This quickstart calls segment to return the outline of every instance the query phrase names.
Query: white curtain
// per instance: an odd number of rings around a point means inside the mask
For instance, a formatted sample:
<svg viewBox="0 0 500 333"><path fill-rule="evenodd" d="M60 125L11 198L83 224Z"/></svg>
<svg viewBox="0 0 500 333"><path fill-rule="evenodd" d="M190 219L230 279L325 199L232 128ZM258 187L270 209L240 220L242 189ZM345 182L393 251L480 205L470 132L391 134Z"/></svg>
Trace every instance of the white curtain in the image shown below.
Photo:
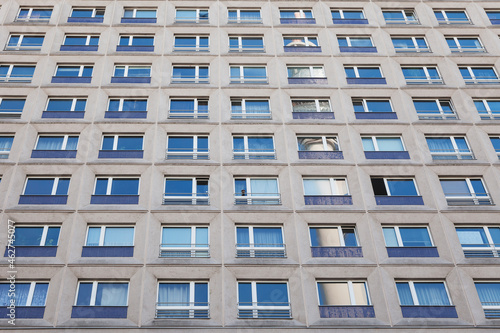
<svg viewBox="0 0 500 333"><path fill-rule="evenodd" d="M283 240L281 228L264 228L254 227L254 242L255 246L266 246L281 247L283 243Z"/></svg>
<svg viewBox="0 0 500 333"><path fill-rule="evenodd" d="M185 306L189 305L190 293L190 287L189 283L160 283L159 288L158 303L172 303L168 305L175 306Z"/></svg>
<svg viewBox="0 0 500 333"><path fill-rule="evenodd" d="M500 283L476 283L475 285L479 297L484 306L500 306Z"/></svg>
<svg viewBox="0 0 500 333"><path fill-rule="evenodd" d="M97 288L97 292L95 304L97 306L127 306L128 283L99 283Z"/></svg>
<svg viewBox="0 0 500 333"><path fill-rule="evenodd" d="M414 285L418 300L420 305L450 305L447 293L445 288L444 283L438 282L427 282L423 283L414 283Z"/></svg>
<svg viewBox="0 0 500 333"><path fill-rule="evenodd" d="M251 193L255 195L261 195L274 196L278 194L278 184L276 179L251 179L250 181L251 189Z"/></svg>

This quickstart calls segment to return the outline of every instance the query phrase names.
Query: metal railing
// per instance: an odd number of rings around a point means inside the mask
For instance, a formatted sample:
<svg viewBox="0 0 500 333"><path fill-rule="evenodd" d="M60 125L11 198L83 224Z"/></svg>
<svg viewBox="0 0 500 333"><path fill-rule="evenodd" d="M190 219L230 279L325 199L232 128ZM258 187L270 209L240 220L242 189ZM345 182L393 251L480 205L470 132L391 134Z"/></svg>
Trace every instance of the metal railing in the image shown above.
<svg viewBox="0 0 500 333"><path fill-rule="evenodd" d="M413 19L395 18L385 18L385 22L389 24L419 24L419 22L417 19Z"/></svg>
<svg viewBox="0 0 500 333"><path fill-rule="evenodd" d="M445 193L446 198L448 205L453 206L461 206L482 205L493 205L493 202L488 193Z"/></svg>
<svg viewBox="0 0 500 333"><path fill-rule="evenodd" d="M157 302L156 305L156 311L155 318L160 319L207 319L210 317L209 306L209 302Z"/></svg>
<svg viewBox="0 0 500 333"><path fill-rule="evenodd" d="M442 78L431 78L424 76L405 76L405 79L408 84L442 84L444 83Z"/></svg>
<svg viewBox="0 0 500 333"><path fill-rule="evenodd" d="M210 257L209 244L182 244L178 243L174 244L168 243L163 243L165 244L160 244L159 257L164 258L175 258L173 257L182 258L206 258Z"/></svg>
<svg viewBox="0 0 500 333"><path fill-rule="evenodd" d="M492 84L496 84L500 83L500 79L496 76L483 76L474 78L470 77L465 77L463 78L467 85L468 84L488 84L488 83Z"/></svg>
<svg viewBox="0 0 500 333"><path fill-rule="evenodd" d="M275 149L245 149L243 150L233 150L233 159L237 160L238 159L276 159Z"/></svg>
<svg viewBox="0 0 500 333"><path fill-rule="evenodd" d="M17 118L21 117L22 111L22 109L0 109L0 118Z"/></svg>
<svg viewBox="0 0 500 333"><path fill-rule="evenodd" d="M10 75L8 76L0 76L0 82L31 82L32 78L33 78L32 76Z"/></svg>
<svg viewBox="0 0 500 333"><path fill-rule="evenodd" d="M231 118L234 119L271 119L271 110L267 110L251 111L247 110L244 112L238 112L232 111L231 114Z"/></svg>
<svg viewBox="0 0 500 333"><path fill-rule="evenodd" d="M238 205L281 205L281 198L280 193L235 193L235 204Z"/></svg>
<svg viewBox="0 0 500 333"><path fill-rule="evenodd" d="M207 17L197 17L189 18L175 17L175 23L207 23L209 22L209 18Z"/></svg>
<svg viewBox="0 0 500 333"><path fill-rule="evenodd" d="M166 152L166 159L181 159L204 160L208 160L209 158L209 150L207 149L194 149L188 150L184 148L168 148Z"/></svg>
<svg viewBox="0 0 500 333"><path fill-rule="evenodd" d="M480 116L481 119L500 119L500 111L489 111L485 110L487 111L482 111L478 112Z"/></svg>
<svg viewBox="0 0 500 333"><path fill-rule="evenodd" d="M191 110L185 109L187 110L169 110L168 113L168 118L171 119L177 119L175 118L184 119L207 119L209 116L209 111L207 110L199 110L189 109Z"/></svg>
<svg viewBox="0 0 500 333"><path fill-rule="evenodd" d="M31 16L21 17L17 17L15 21L18 22L34 22L45 21L49 21L51 17L51 15L46 16L42 15L38 16Z"/></svg>
<svg viewBox="0 0 500 333"><path fill-rule="evenodd" d="M436 110L420 110L416 112L419 118L419 119L423 120L438 119L458 119L457 115L453 112L447 112Z"/></svg>
<svg viewBox="0 0 500 333"><path fill-rule="evenodd" d="M231 76L230 79L230 83L243 83L262 84L267 84L268 82L268 77L266 76Z"/></svg>
<svg viewBox="0 0 500 333"><path fill-rule="evenodd" d="M230 52L264 52L265 50L264 46L246 47L248 46L238 46L234 47L230 46L229 49Z"/></svg>
<svg viewBox="0 0 500 333"><path fill-rule="evenodd" d="M471 160L475 159L474 155L473 154L470 150L453 149L451 150L447 150L431 151L431 156L432 154L433 159L466 159Z"/></svg>
<svg viewBox="0 0 500 333"><path fill-rule="evenodd" d="M209 193L164 193L163 200L163 205L209 205Z"/></svg>
<svg viewBox="0 0 500 333"><path fill-rule="evenodd" d="M171 83L209 83L209 76L172 76Z"/></svg>
<svg viewBox="0 0 500 333"><path fill-rule="evenodd" d="M450 50L453 52L485 52L485 51L484 47L462 46L456 46L454 47L450 46Z"/></svg>
<svg viewBox="0 0 500 333"><path fill-rule="evenodd" d="M239 258L286 258L286 248L284 243L277 244L265 244L261 243L253 244L249 244L238 243L236 246L236 257Z"/></svg>
<svg viewBox="0 0 500 333"><path fill-rule="evenodd" d="M246 17L237 17L233 18L229 17L228 19L228 23L262 23L262 19L260 16L256 16L252 17L253 16L250 16Z"/></svg>
<svg viewBox="0 0 500 333"><path fill-rule="evenodd" d="M405 47L395 47L395 49L396 53L401 52L430 52L430 49L427 47L417 47L407 46Z"/></svg>
<svg viewBox="0 0 500 333"><path fill-rule="evenodd" d="M486 318L499 319L500 319L500 301L496 302L481 302L485 315Z"/></svg>
<svg viewBox="0 0 500 333"><path fill-rule="evenodd" d="M464 252L464 256L467 258L500 258L500 244L463 244L462 247Z"/></svg>
<svg viewBox="0 0 500 333"><path fill-rule="evenodd" d="M440 18L442 19L438 19L438 23L441 24L462 24L466 23L469 24L472 22L468 19L470 18L455 18L451 19L447 18Z"/></svg>
<svg viewBox="0 0 500 333"><path fill-rule="evenodd" d="M290 319L292 316L291 310L290 303L286 302L238 302L238 318L243 319Z"/></svg>
<svg viewBox="0 0 500 333"><path fill-rule="evenodd" d="M8 51L11 50L22 50L26 51L33 50L40 50L42 46L42 44L31 44L23 43L19 45L17 44L7 44L4 48L4 50Z"/></svg>
<svg viewBox="0 0 500 333"><path fill-rule="evenodd" d="M191 51L189 52L196 51L201 52L205 51L209 51L209 46L175 46L175 44L173 50L176 51Z"/></svg>

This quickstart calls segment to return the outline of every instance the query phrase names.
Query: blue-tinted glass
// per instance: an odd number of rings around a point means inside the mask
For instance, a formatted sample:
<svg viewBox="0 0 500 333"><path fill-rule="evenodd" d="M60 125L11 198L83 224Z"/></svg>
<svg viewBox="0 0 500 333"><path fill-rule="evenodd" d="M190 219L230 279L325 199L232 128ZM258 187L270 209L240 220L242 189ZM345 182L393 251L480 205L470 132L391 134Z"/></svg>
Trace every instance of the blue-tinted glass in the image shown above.
<svg viewBox="0 0 500 333"><path fill-rule="evenodd" d="M416 38L416 41L419 48L427 48L427 46L426 42L424 38Z"/></svg>
<svg viewBox="0 0 500 333"><path fill-rule="evenodd" d="M201 151L208 151L208 137L198 137L198 150Z"/></svg>
<svg viewBox="0 0 500 333"><path fill-rule="evenodd" d="M64 178L60 178L58 182L57 188L56 191L56 195L67 195L70 181L70 179Z"/></svg>
<svg viewBox="0 0 500 333"><path fill-rule="evenodd" d="M97 195L106 195L107 193L108 179L106 178L98 178L96 181L95 191L94 194Z"/></svg>
<svg viewBox="0 0 500 333"><path fill-rule="evenodd" d="M33 9L31 14L31 18L45 19L49 19L51 15L52 11L51 9Z"/></svg>
<svg viewBox="0 0 500 333"><path fill-rule="evenodd" d="M364 14L362 11L357 11L345 10L343 11L344 19L365 19Z"/></svg>
<svg viewBox="0 0 500 333"><path fill-rule="evenodd" d="M57 68L56 75L54 76L63 77L76 77L79 75L80 67L68 67L60 66Z"/></svg>
<svg viewBox="0 0 500 333"><path fill-rule="evenodd" d="M96 306L127 306L127 301L128 283L98 283L96 296L95 303Z"/></svg>
<svg viewBox="0 0 500 333"><path fill-rule="evenodd" d="M60 227L49 227L48 230L44 246L57 246L60 232Z"/></svg>
<svg viewBox="0 0 500 333"><path fill-rule="evenodd" d="M66 36L65 40L64 45L86 45L87 37L85 36Z"/></svg>
<svg viewBox="0 0 500 333"><path fill-rule="evenodd" d="M261 246L265 246L278 247L282 246L283 242L282 230L278 227L273 228L263 227L254 227L253 230L254 239L254 243L256 247Z"/></svg>
<svg viewBox="0 0 500 333"><path fill-rule="evenodd" d="M97 36L93 36L91 37L90 38L89 45L98 45L99 41L99 37Z"/></svg>
<svg viewBox="0 0 500 333"><path fill-rule="evenodd" d="M135 18L156 18L156 10L138 10L137 9Z"/></svg>
<svg viewBox="0 0 500 333"><path fill-rule="evenodd" d="M481 79L495 78L497 77L495 71L491 68L472 68L472 70L476 78Z"/></svg>
<svg viewBox="0 0 500 333"><path fill-rule="evenodd" d="M176 37L175 40L175 47L196 47L196 37Z"/></svg>
<svg viewBox="0 0 500 333"><path fill-rule="evenodd" d="M249 235L249 228L247 227L237 227L236 229L237 235L236 233L237 239L237 244L241 244L242 245L246 244L247 246L250 242Z"/></svg>
<svg viewBox="0 0 500 333"><path fill-rule="evenodd" d="M18 65L14 66L10 75L12 77L33 77L33 74L35 70L35 66L16 66Z"/></svg>
<svg viewBox="0 0 500 333"><path fill-rule="evenodd" d="M189 247L191 243L191 227L170 227L166 228L163 228L162 235L162 244L176 245L176 247L182 246ZM209 242L205 243L206 244Z"/></svg>
<svg viewBox="0 0 500 333"><path fill-rule="evenodd" d="M350 247L358 246L358 245L354 229L344 228L343 227L342 231L344 239L345 246Z"/></svg>
<svg viewBox="0 0 500 333"><path fill-rule="evenodd" d="M359 77L362 78L381 78L382 76L380 70L377 68L358 68Z"/></svg>
<svg viewBox="0 0 500 333"><path fill-rule="evenodd" d="M78 306L89 306L92 292L92 283L80 283L79 286L76 304Z"/></svg>
<svg viewBox="0 0 500 333"><path fill-rule="evenodd" d="M236 195L240 195L244 193L247 193L246 182L246 180L244 179L235 179L235 191ZM243 191L245 192L242 192Z"/></svg>
<svg viewBox="0 0 500 333"><path fill-rule="evenodd" d="M110 100L109 103L108 107L108 111L119 111L120 101L121 100Z"/></svg>
<svg viewBox="0 0 500 333"><path fill-rule="evenodd" d="M230 75L232 78L236 78L240 77L240 67L231 67L230 70Z"/></svg>
<svg viewBox="0 0 500 333"><path fill-rule="evenodd" d="M173 70L173 77L176 78L194 78L196 73L196 68L194 67L174 67Z"/></svg>
<svg viewBox="0 0 500 333"><path fill-rule="evenodd" d="M401 138L387 137L380 137L376 138L379 150L380 151L404 151L404 148L402 143Z"/></svg>
<svg viewBox="0 0 500 333"><path fill-rule="evenodd" d="M199 18L202 19L206 19L204 20L208 19L208 10L200 10L199 13Z"/></svg>
<svg viewBox="0 0 500 333"><path fill-rule="evenodd" d="M24 193L24 195L51 195L52 193L52 188L54 183L54 179L52 178L48 179L38 178L32 178L28 179Z"/></svg>
<svg viewBox="0 0 500 333"><path fill-rule="evenodd" d="M199 77L202 78L208 78L208 67L199 67Z"/></svg>
<svg viewBox="0 0 500 333"><path fill-rule="evenodd" d="M400 302L401 305L414 305L414 304L409 285L407 282L397 282L396 285Z"/></svg>
<svg viewBox="0 0 500 333"><path fill-rule="evenodd" d="M348 43L346 38L342 37L338 38L338 40L339 46L346 47L348 46Z"/></svg>
<svg viewBox="0 0 500 333"><path fill-rule="evenodd" d="M6 77L8 73L10 66L6 65L1 65L0 68L0 76L2 77Z"/></svg>
<svg viewBox="0 0 500 333"><path fill-rule="evenodd" d="M18 112L22 111L24 107L25 101L24 99L2 99L1 103L0 104L0 111L5 112L13 112L18 111Z"/></svg>
<svg viewBox="0 0 500 333"><path fill-rule="evenodd" d="M93 11L92 9L73 9L71 17L85 17L89 18L92 17Z"/></svg>
<svg viewBox="0 0 500 333"><path fill-rule="evenodd" d="M22 19L23 18L27 18L29 13L29 9L21 9L18 15L18 18Z"/></svg>
<svg viewBox="0 0 500 333"><path fill-rule="evenodd" d="M480 300L484 306L500 306L500 283L496 282L497 283L489 282L476 282L475 284L478 295Z"/></svg>
<svg viewBox="0 0 500 333"><path fill-rule="evenodd" d="M208 301L208 284L206 283L195 283L194 288L195 297L194 298L195 303L200 303L197 305L207 305Z"/></svg>
<svg viewBox="0 0 500 333"><path fill-rule="evenodd" d="M200 47L208 47L209 43L209 38L207 37L200 37L199 39L199 43Z"/></svg>
<svg viewBox="0 0 500 333"><path fill-rule="evenodd" d="M455 39L451 38L446 38L447 43L449 47L453 49L458 47L457 42L456 44Z"/></svg>
<svg viewBox="0 0 500 333"><path fill-rule="evenodd" d="M403 20L404 22L404 16L402 12L400 11L383 11L383 15L385 20L388 21Z"/></svg>
<svg viewBox="0 0 500 333"><path fill-rule="evenodd" d="M489 227L490 234L494 244L500 244L500 228L498 227Z"/></svg>
<svg viewBox="0 0 500 333"><path fill-rule="evenodd" d="M459 42L462 48L473 49L478 49L482 47L481 44L477 38L459 38Z"/></svg>
<svg viewBox="0 0 500 333"><path fill-rule="evenodd" d="M345 67L344 70L345 68L346 77L349 78L355 78L356 76L354 69L355 68L349 67Z"/></svg>
<svg viewBox="0 0 500 333"><path fill-rule="evenodd" d="M244 146L244 138L242 137L233 137L233 147L234 151L244 151L245 147Z"/></svg>
<svg viewBox="0 0 500 333"><path fill-rule="evenodd" d="M468 152L470 151L466 141L465 138L457 138L456 136L455 141L456 145L460 152Z"/></svg>
<svg viewBox="0 0 500 333"><path fill-rule="evenodd" d="M195 241L198 247L199 246L206 246L208 243L208 228L206 227L197 227L195 233Z"/></svg>
<svg viewBox="0 0 500 333"><path fill-rule="evenodd" d="M259 150L265 151L269 151L274 149L274 145L273 138L271 137L249 137L248 140L248 146L251 151L254 150L261 151Z"/></svg>
<svg viewBox="0 0 500 333"><path fill-rule="evenodd" d="M85 111L86 103L86 99L77 99L75 106L74 112L75 111Z"/></svg>
<svg viewBox="0 0 500 333"><path fill-rule="evenodd" d="M170 105L170 110L173 111L192 111L194 110L195 102L194 100L171 100Z"/></svg>
<svg viewBox="0 0 500 333"><path fill-rule="evenodd" d="M78 141L78 136L69 136L67 141L66 150L75 150L77 149Z"/></svg>
<svg viewBox="0 0 500 333"><path fill-rule="evenodd" d="M196 183L196 192L199 196L200 194L204 195L208 194L208 181L204 180L197 180Z"/></svg>
<svg viewBox="0 0 500 333"><path fill-rule="evenodd" d="M384 237L386 246L389 247L398 247L399 245L398 243L396 234L395 229L394 227L384 227L383 230Z"/></svg>
<svg viewBox="0 0 500 333"><path fill-rule="evenodd" d="M418 283L414 283L414 287L416 292L419 303L419 305L450 305L449 299L445 288L444 284L440 282L420 282Z"/></svg>
<svg viewBox="0 0 500 333"><path fill-rule="evenodd" d="M114 140L114 136L106 136L103 138L102 149L103 150L113 150Z"/></svg>
<svg viewBox="0 0 500 333"><path fill-rule="evenodd" d="M168 145L169 149L172 149L176 151L193 151L193 146L194 148L193 141L193 137L169 137Z"/></svg>
<svg viewBox="0 0 500 333"><path fill-rule="evenodd" d="M45 306L46 298L48 287L48 283L36 283L31 304L31 306Z"/></svg>
<svg viewBox="0 0 500 333"><path fill-rule="evenodd" d="M93 67L89 66L85 66L82 73L82 77L91 77L93 72Z"/></svg>
<svg viewBox="0 0 500 333"><path fill-rule="evenodd" d="M117 151L118 150L142 150L143 142L143 138L139 136L121 136L123 137L118 137Z"/></svg>
<svg viewBox="0 0 500 333"><path fill-rule="evenodd" d="M256 283L257 291L257 299L258 305L263 306L288 306L288 298L287 283Z"/></svg>
<svg viewBox="0 0 500 333"><path fill-rule="evenodd" d="M146 111L147 109L147 100L124 100L123 103L123 110L121 111Z"/></svg>
<svg viewBox="0 0 500 333"><path fill-rule="evenodd" d="M239 284L238 282L238 298L240 305L251 305L252 301L252 298L251 283L244 283L240 282Z"/></svg>
<svg viewBox="0 0 500 333"><path fill-rule="evenodd" d="M126 9L124 12L124 17L126 18L130 18L134 17L134 11L131 9Z"/></svg>
<svg viewBox="0 0 500 333"><path fill-rule="evenodd" d="M263 39L261 38L242 38L242 47L245 48L262 48L263 46Z"/></svg>
<svg viewBox="0 0 500 333"><path fill-rule="evenodd" d="M402 228L399 228L400 234L403 242L403 246L414 247L425 247L432 246L431 240L427 230L427 228L421 227L406 227Z"/></svg>
<svg viewBox="0 0 500 333"><path fill-rule="evenodd" d="M119 43L120 46L127 46L129 45L130 37L131 36L120 36Z"/></svg>
<svg viewBox="0 0 500 333"><path fill-rule="evenodd" d="M479 196L483 196L487 195L487 193L482 181L479 179L471 179L470 181L476 195Z"/></svg>
<svg viewBox="0 0 500 333"><path fill-rule="evenodd" d="M125 73L125 67L123 66L116 66L114 72L114 76L117 77L124 77Z"/></svg>
<svg viewBox="0 0 500 333"><path fill-rule="evenodd" d="M176 13L176 19L179 20L188 20L193 21L197 19L197 15L196 10L177 10Z"/></svg>
<svg viewBox="0 0 500 333"><path fill-rule="evenodd" d="M490 138L492 144L494 149L495 149L496 152L500 152L500 137L496 138Z"/></svg>
<svg viewBox="0 0 500 333"><path fill-rule="evenodd" d="M24 36L23 40L21 45L24 46L32 46L30 47L37 46L41 46L43 43L44 37L42 36Z"/></svg>
<svg viewBox="0 0 500 333"><path fill-rule="evenodd" d="M416 196L418 195L413 180L388 180L387 183L390 193L391 196Z"/></svg>
<svg viewBox="0 0 500 333"><path fill-rule="evenodd" d="M370 38L350 38L351 46L354 47L371 47L373 46L372 42ZM339 46L343 46L345 45L341 45Z"/></svg>
<svg viewBox="0 0 500 333"><path fill-rule="evenodd" d="M366 151L375 151L375 146L373 141L372 138L362 138L363 150Z"/></svg>
<svg viewBox="0 0 500 333"><path fill-rule="evenodd" d="M414 105L417 111L432 111L439 112L439 108L436 102L437 101L414 101Z"/></svg>
<svg viewBox="0 0 500 333"><path fill-rule="evenodd" d="M14 246L40 246L40 244L43 232L43 227L16 227L15 232Z"/></svg>
<svg viewBox="0 0 500 333"><path fill-rule="evenodd" d="M441 11L435 11L434 13L438 21L443 21L445 20L444 16Z"/></svg>
<svg viewBox="0 0 500 333"><path fill-rule="evenodd" d="M134 67L130 66L128 72L128 77L149 77L150 75L150 67Z"/></svg>
<svg viewBox="0 0 500 333"><path fill-rule="evenodd" d="M472 246L476 246L485 245L489 243L485 232L482 227L472 228L462 227L464 228L456 228L456 230L460 243L463 247Z"/></svg>
<svg viewBox="0 0 500 333"><path fill-rule="evenodd" d="M392 109L390 101L386 100L369 100L371 101L366 101L366 105L368 109L368 112L392 112Z"/></svg>
<svg viewBox="0 0 500 333"><path fill-rule="evenodd" d="M500 20L500 11L488 11L487 14L488 18L491 20Z"/></svg>
<svg viewBox="0 0 500 333"><path fill-rule="evenodd" d="M101 227L89 227L87 236L86 245L87 246L98 246L100 241Z"/></svg>
<svg viewBox="0 0 500 333"><path fill-rule="evenodd" d="M167 179L165 182L165 193L173 195L191 195L193 192L193 180L191 179Z"/></svg>
<svg viewBox="0 0 500 333"><path fill-rule="evenodd" d="M438 79L440 78L439 74L437 70L437 68L427 68L428 72L429 75L431 79Z"/></svg>
<svg viewBox="0 0 500 333"><path fill-rule="evenodd" d="M467 21L468 19L466 13L462 11L447 11L446 14L449 20L452 21Z"/></svg>
<svg viewBox="0 0 500 333"><path fill-rule="evenodd" d="M105 234L104 239L103 246L133 246L134 234L134 227L107 227L105 230Z"/></svg>
<svg viewBox="0 0 500 333"><path fill-rule="evenodd" d="M29 306L29 304L27 303L29 292L30 287L30 283L16 283L15 298L15 302L17 306Z"/></svg>
<svg viewBox="0 0 500 333"><path fill-rule="evenodd" d="M138 193L139 183L139 179L118 179L114 178L112 183L111 190L111 195L137 195Z"/></svg>
<svg viewBox="0 0 500 333"><path fill-rule="evenodd" d="M4 137L0 136L0 151L10 151L14 138L15 137Z"/></svg>

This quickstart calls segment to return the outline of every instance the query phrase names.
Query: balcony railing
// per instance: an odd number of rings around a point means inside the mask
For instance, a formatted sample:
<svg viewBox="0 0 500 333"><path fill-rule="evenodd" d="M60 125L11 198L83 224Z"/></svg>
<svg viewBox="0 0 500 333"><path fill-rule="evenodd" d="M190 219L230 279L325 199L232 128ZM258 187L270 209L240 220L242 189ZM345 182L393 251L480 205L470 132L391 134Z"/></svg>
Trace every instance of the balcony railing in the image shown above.
<svg viewBox="0 0 500 333"><path fill-rule="evenodd" d="M413 52L422 53L430 52L430 49L427 47L421 47L417 48L417 47L408 46L406 47L399 47L395 48L396 53L405 52Z"/></svg>
<svg viewBox="0 0 500 333"><path fill-rule="evenodd" d="M205 83L209 83L209 77L207 76L173 76L171 80L171 83L200 83L198 84Z"/></svg>
<svg viewBox="0 0 500 333"><path fill-rule="evenodd" d="M41 49L42 45L41 43L24 43L20 45L14 44L7 44L4 49L6 51L38 51Z"/></svg>
<svg viewBox="0 0 500 333"><path fill-rule="evenodd" d="M480 118L484 120L489 119L495 120L496 119L500 119L500 111L480 111L482 112L478 112L480 116Z"/></svg>
<svg viewBox="0 0 500 333"><path fill-rule="evenodd" d="M461 18L455 17L451 19L447 18L444 18L438 19L438 23L441 24L470 24L471 22L468 17Z"/></svg>
<svg viewBox="0 0 500 333"><path fill-rule="evenodd" d="M157 302L156 305L156 313L155 318L160 319L207 319L210 317L209 308L209 302Z"/></svg>
<svg viewBox="0 0 500 333"><path fill-rule="evenodd" d="M444 84L444 81L440 78L429 78L425 76L405 76L406 83L409 84Z"/></svg>
<svg viewBox="0 0 500 333"><path fill-rule="evenodd" d="M238 302L238 318L243 319L290 319L292 315L291 312L290 303L286 302Z"/></svg>
<svg viewBox="0 0 500 333"><path fill-rule="evenodd" d="M209 111L207 110L199 110L187 109L185 110L178 109L174 110L169 110L168 114L168 118L171 119L208 119L209 117Z"/></svg>
<svg viewBox="0 0 500 333"><path fill-rule="evenodd" d="M486 51L483 47L465 46L459 46L455 47L450 47L451 51L454 52L486 52Z"/></svg>
<svg viewBox="0 0 500 333"><path fill-rule="evenodd" d="M22 109L0 109L0 118L20 118L22 113Z"/></svg>
<svg viewBox="0 0 500 333"><path fill-rule="evenodd" d="M464 252L464 256L467 258L500 258L500 244L463 244L462 247Z"/></svg>
<svg viewBox="0 0 500 333"><path fill-rule="evenodd" d="M18 75L12 75L8 76L0 76L0 82L31 82L32 78L33 78L32 76Z"/></svg>
<svg viewBox="0 0 500 333"><path fill-rule="evenodd" d="M395 18L385 18L386 23L389 24L419 24L419 22L417 19L413 19Z"/></svg>
<svg viewBox="0 0 500 333"><path fill-rule="evenodd" d="M231 76L230 79L230 83L235 83L239 84L243 83L258 84L268 84L268 77L266 76Z"/></svg>
<svg viewBox="0 0 500 333"><path fill-rule="evenodd" d="M473 78L471 77L464 77L464 80L466 84L500 84L500 79L496 76L482 76L480 77Z"/></svg>
<svg viewBox="0 0 500 333"><path fill-rule="evenodd" d="M164 193L163 201L163 205L209 205L209 193Z"/></svg>
<svg viewBox="0 0 500 333"><path fill-rule="evenodd" d="M200 17L200 16L198 17L175 17L175 23L209 23L209 18L205 16Z"/></svg>
<svg viewBox="0 0 500 333"><path fill-rule="evenodd" d="M229 17L228 19L228 23L232 24L236 23L249 24L255 23L253 24L262 23L262 18L259 16L247 16L245 17Z"/></svg>
<svg viewBox="0 0 500 333"><path fill-rule="evenodd" d="M209 50L209 46L175 46L175 44L173 50L177 52L208 52Z"/></svg>
<svg viewBox="0 0 500 333"><path fill-rule="evenodd" d="M280 193L250 193L246 194L240 193L235 193L235 204L238 205L281 205L281 200Z"/></svg>
<svg viewBox="0 0 500 333"><path fill-rule="evenodd" d="M275 149L245 149L243 150L233 150L233 159L237 160L238 159L276 159Z"/></svg>
<svg viewBox="0 0 500 333"><path fill-rule="evenodd" d="M238 111L232 111L231 114L231 119L271 119L271 110L251 110L253 111L246 110L246 112Z"/></svg>
<svg viewBox="0 0 500 333"><path fill-rule="evenodd" d="M239 258L286 258L286 251L285 244L265 244L261 243L255 244L246 244L240 243L236 245L236 257Z"/></svg>
<svg viewBox="0 0 500 333"><path fill-rule="evenodd" d="M471 160L475 159L474 155L473 154L470 150L458 149L454 149L450 150L431 151L431 154L434 160L455 159L464 159Z"/></svg>
<svg viewBox="0 0 500 333"><path fill-rule="evenodd" d="M500 301L496 302L482 302L482 304L485 315L486 318L495 319L500 319Z"/></svg>
<svg viewBox="0 0 500 333"><path fill-rule="evenodd" d="M265 50L264 46L256 46L252 47L244 46L238 46L234 47L230 46L229 49L230 52L239 52L243 53L248 52L265 52Z"/></svg>
<svg viewBox="0 0 500 333"><path fill-rule="evenodd" d="M488 193L477 193L473 194L469 193L445 193L446 198L449 206L460 206L483 205L492 205L494 204Z"/></svg>
<svg viewBox="0 0 500 333"><path fill-rule="evenodd" d="M188 150L184 148L168 148L166 152L166 159L178 159L201 160L208 160L209 158L209 150L207 149L194 149Z"/></svg>
<svg viewBox="0 0 500 333"><path fill-rule="evenodd" d="M206 258L210 257L209 244L183 244L177 243L173 244L165 243L160 245L159 256L161 258Z"/></svg>
<svg viewBox="0 0 500 333"><path fill-rule="evenodd" d="M458 119L457 115L453 112L447 112L436 110L419 110L418 112L417 110L418 118L421 120L443 119L445 120L454 119Z"/></svg>
<svg viewBox="0 0 500 333"><path fill-rule="evenodd" d="M0 148L0 159L7 159L9 157L10 149L11 148Z"/></svg>

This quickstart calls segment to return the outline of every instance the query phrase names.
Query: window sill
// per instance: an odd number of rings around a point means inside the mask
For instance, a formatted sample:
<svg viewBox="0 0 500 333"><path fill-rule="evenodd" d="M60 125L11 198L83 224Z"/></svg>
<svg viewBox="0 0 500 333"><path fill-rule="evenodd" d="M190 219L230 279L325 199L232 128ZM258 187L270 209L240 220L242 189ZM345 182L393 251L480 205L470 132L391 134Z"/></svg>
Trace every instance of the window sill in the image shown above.
<svg viewBox="0 0 500 333"><path fill-rule="evenodd" d="M337 257L335 258L354 257L363 257L362 248L360 247L355 247L339 246L337 247L311 247L311 253L312 257L327 257L332 258Z"/></svg>
<svg viewBox="0 0 500 333"><path fill-rule="evenodd" d="M375 314L373 306L367 305L358 305L336 306L321 306L320 304L319 309L321 318L374 318Z"/></svg>
<svg viewBox="0 0 500 333"><path fill-rule="evenodd" d="M436 247L387 247L388 257L440 257Z"/></svg>
<svg viewBox="0 0 500 333"><path fill-rule="evenodd" d="M72 309L71 318L127 318L127 306L73 306Z"/></svg>
<svg viewBox="0 0 500 333"><path fill-rule="evenodd" d="M84 246L82 249L82 257L133 257L134 247L132 246Z"/></svg>
<svg viewBox="0 0 500 333"><path fill-rule="evenodd" d="M21 195L19 200L19 204L33 204L54 205L66 205L68 196L66 195Z"/></svg>
<svg viewBox="0 0 500 333"><path fill-rule="evenodd" d="M32 150L31 158L76 158L77 151L75 150Z"/></svg>
<svg viewBox="0 0 500 333"><path fill-rule="evenodd" d="M127 204L125 205L134 204L138 204L139 200L139 195L92 195L91 198L90 204L113 204L122 205Z"/></svg>
<svg viewBox="0 0 500 333"><path fill-rule="evenodd" d="M405 306L401 306L402 313L404 318L459 318L456 311L455 306Z"/></svg>
<svg viewBox="0 0 500 333"><path fill-rule="evenodd" d="M57 246L15 246L15 253L16 257L55 257L57 252ZM4 257L8 257L8 248L7 246L5 252Z"/></svg>

